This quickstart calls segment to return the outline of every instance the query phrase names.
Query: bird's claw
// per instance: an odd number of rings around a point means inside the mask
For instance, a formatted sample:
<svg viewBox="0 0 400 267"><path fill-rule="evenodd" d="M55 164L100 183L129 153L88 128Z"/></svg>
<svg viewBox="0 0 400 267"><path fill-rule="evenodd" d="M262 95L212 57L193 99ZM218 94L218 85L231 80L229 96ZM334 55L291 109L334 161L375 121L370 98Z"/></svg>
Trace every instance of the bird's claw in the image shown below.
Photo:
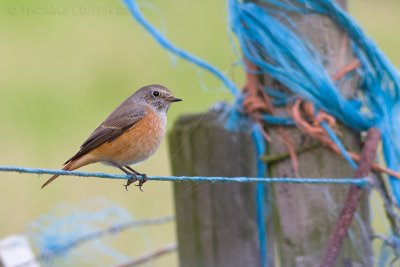
<svg viewBox="0 0 400 267"><path fill-rule="evenodd" d="M133 177L127 180L127 182L124 186L126 190L127 191L128 191L128 187L133 183L138 180L136 176L132 175Z"/></svg>
<svg viewBox="0 0 400 267"><path fill-rule="evenodd" d="M142 188L143 184L147 181L147 175L145 174L141 174L142 178L139 180L139 184L135 186L138 186L140 190L141 191L143 192Z"/></svg>
<svg viewBox="0 0 400 267"><path fill-rule="evenodd" d="M140 190L141 191L143 192L142 188L143 184L147 181L147 175L145 174L139 174L142 176L140 180L136 175L132 173L132 178L128 179L127 183L124 186L126 190L127 191L128 191L128 187L133 183L137 181L139 181L138 185L134 185L137 186L138 186Z"/></svg>

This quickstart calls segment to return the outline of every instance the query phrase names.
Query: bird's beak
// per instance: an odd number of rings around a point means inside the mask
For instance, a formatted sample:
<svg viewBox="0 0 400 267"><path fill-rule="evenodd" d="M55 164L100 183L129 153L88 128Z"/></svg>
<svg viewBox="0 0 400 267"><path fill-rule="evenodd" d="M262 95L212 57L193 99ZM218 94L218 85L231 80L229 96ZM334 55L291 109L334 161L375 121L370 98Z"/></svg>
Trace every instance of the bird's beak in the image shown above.
<svg viewBox="0 0 400 267"><path fill-rule="evenodd" d="M167 99L171 102L177 102L182 101L182 99L173 97L172 95L171 97Z"/></svg>

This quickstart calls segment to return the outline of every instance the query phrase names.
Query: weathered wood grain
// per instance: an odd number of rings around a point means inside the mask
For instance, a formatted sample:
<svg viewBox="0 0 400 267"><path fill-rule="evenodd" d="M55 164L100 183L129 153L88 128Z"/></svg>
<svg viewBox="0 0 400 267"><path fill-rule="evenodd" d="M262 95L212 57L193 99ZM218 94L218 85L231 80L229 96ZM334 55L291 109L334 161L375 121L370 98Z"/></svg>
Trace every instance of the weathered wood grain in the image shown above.
<svg viewBox="0 0 400 267"><path fill-rule="evenodd" d="M255 184L196 184L186 182L174 184L175 205L177 218L177 228L180 266L185 267L233 267L260 266L259 246L255 202ZM169 137L173 171L174 175L233 176L246 176L253 177L257 176L256 165L256 153L249 125L244 125L241 132L232 132L224 128L224 120L220 117L221 111L212 111L208 113L181 117L175 124Z"/></svg>

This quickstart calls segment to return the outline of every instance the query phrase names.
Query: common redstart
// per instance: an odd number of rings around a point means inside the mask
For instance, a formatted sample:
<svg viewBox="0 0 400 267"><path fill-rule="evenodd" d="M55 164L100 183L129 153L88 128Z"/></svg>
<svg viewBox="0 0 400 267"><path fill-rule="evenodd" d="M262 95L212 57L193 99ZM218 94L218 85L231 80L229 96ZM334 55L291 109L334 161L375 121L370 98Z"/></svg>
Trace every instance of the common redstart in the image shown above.
<svg viewBox="0 0 400 267"><path fill-rule="evenodd" d="M79 151L65 163L63 170L72 171L86 165L98 162L113 166L118 168L127 174L132 176L125 186L126 188L132 183L139 180L139 186L141 187L147 176L132 169L129 165L136 164L145 160L155 153L161 142L166 132L167 118L166 113L169 108L171 103L181 101L183 99L175 98L167 88L161 85L149 85L141 88L119 105L105 120L88 138L82 145ZM43 188L58 177L60 175L54 175L41 186ZM137 176L141 176L140 181Z"/></svg>

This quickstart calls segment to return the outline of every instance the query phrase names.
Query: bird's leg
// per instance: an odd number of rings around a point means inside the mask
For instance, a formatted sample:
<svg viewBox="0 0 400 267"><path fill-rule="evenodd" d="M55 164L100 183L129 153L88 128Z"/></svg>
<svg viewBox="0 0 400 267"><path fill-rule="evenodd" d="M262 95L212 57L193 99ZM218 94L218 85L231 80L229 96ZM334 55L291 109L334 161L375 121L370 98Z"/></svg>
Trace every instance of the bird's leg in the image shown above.
<svg viewBox="0 0 400 267"><path fill-rule="evenodd" d="M140 173L135 170L129 166L125 166L126 170L127 169L133 173L142 177L142 179L139 179L139 184L137 185L141 191L143 191L142 188L143 184L147 181L147 175L144 173Z"/></svg>
<svg viewBox="0 0 400 267"><path fill-rule="evenodd" d="M129 170L127 170L122 166L114 162L110 161L109 161L112 165L118 168L128 175L133 176L127 181L126 185L124 185L125 188L128 192L128 186L136 181L138 181L137 174L139 172L134 171L132 168L128 167L126 168ZM140 182L139 185L141 182L140 180ZM140 189L142 192L141 188Z"/></svg>
<svg viewBox="0 0 400 267"><path fill-rule="evenodd" d="M110 161L111 164L116 167L123 171L124 173L128 175L132 175L132 173L124 168L124 167L114 162L112 162Z"/></svg>
<svg viewBox="0 0 400 267"><path fill-rule="evenodd" d="M134 174L142 176L144 175L140 173L135 170L129 166L124 166L124 167L133 173L136 173Z"/></svg>

